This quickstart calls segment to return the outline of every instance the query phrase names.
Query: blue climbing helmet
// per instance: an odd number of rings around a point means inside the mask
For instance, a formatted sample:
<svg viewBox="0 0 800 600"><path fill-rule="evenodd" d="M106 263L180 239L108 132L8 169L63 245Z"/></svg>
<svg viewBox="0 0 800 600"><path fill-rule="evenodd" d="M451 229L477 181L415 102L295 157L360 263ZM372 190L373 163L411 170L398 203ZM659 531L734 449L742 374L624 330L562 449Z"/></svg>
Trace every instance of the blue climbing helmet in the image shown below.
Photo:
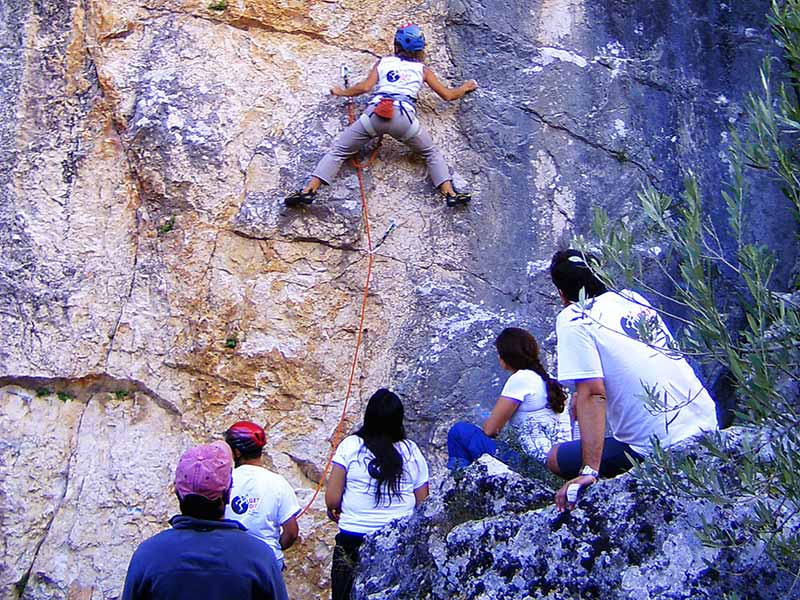
<svg viewBox="0 0 800 600"><path fill-rule="evenodd" d="M425 46L425 39L422 31L417 24L409 23L399 28L395 35L395 43L403 50L407 52L415 52L423 50Z"/></svg>

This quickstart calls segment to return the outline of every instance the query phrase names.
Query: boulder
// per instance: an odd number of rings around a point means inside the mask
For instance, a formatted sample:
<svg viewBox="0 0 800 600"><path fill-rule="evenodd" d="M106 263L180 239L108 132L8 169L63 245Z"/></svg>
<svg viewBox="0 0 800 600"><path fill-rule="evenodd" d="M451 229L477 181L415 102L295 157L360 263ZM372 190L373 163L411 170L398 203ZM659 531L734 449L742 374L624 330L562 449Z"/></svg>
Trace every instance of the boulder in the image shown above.
<svg viewBox="0 0 800 600"><path fill-rule="evenodd" d="M702 533L704 521L736 531L750 512L746 509L721 510L704 501L662 493L629 474L602 481L583 492L574 510L558 513L553 503L554 490L542 481L494 466L495 460L485 456L444 485L441 496L425 502L411 518L395 521L367 539L360 551L360 563L354 589L354 599L394 600L399 598L512 600L533 599L567 600L577 598L648 600L717 599L728 596L755 600L788 597L793 587L793 576L778 569L766 555L761 544L752 540L737 540L737 548L716 548L705 545ZM697 446L685 450L701 460L712 460Z"/></svg>

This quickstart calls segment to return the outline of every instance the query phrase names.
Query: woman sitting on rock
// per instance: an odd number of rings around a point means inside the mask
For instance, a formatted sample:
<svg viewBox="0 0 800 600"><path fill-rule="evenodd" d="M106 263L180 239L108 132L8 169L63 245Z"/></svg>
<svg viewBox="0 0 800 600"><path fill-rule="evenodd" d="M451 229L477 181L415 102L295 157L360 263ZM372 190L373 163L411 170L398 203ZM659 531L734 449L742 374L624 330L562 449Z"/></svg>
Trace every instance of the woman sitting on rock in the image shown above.
<svg viewBox="0 0 800 600"><path fill-rule="evenodd" d="M358 551L366 535L379 529L392 520L409 515L428 495L428 466L417 445L406 437L403 423L404 409L400 397L383 387L373 394L368 403L361 428L341 442L334 453L332 468L327 484L325 499L329 518L339 524L339 532L336 536L331 574L332 600L350 599L354 569L358 561Z"/></svg>
<svg viewBox="0 0 800 600"><path fill-rule="evenodd" d="M472 79L455 88L450 88L441 83L431 69L422 64L425 41L423 33L417 25L409 24L397 30L394 43L394 55L382 58L373 67L366 79L348 88L334 87L330 90L333 95L351 97L367 93L378 86L364 114L344 131L336 141L333 148L319 161L306 188L287 196L286 205L311 204L322 182L329 185L344 161L372 138L387 134L407 145L425 158L432 181L450 206L468 202L471 195L456 192L453 187L449 170L443 155L434 145L431 136L422 128L416 115L415 103L422 84L426 83L444 100L453 101L476 89L478 84Z"/></svg>
<svg viewBox="0 0 800 600"><path fill-rule="evenodd" d="M466 422L458 422L448 431L448 467L452 470L465 467L484 454L489 454L513 465L518 462L519 457L516 451L507 444L494 439L508 422L512 428L522 450L543 463L550 448L556 443L570 439L570 429L569 418L565 411L566 394L556 380L551 378L540 362L538 345L533 335L524 329L512 327L504 329L495 341L500 366L511 373L491 413L481 428Z"/></svg>

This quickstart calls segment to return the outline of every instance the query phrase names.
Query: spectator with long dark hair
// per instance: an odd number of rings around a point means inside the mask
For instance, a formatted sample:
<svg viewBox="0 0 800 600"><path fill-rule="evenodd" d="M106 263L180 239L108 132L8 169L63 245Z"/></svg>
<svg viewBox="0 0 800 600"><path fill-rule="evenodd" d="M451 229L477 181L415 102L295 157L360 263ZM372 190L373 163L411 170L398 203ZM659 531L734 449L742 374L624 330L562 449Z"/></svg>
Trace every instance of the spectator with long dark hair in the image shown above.
<svg viewBox="0 0 800 600"><path fill-rule="evenodd" d="M334 551L331 578L333 600L350 598L355 566L358 562L358 550L366 535L379 529L392 520L409 515L428 495L428 466L417 445L406 437L403 421L404 409L400 398L389 390L382 388L373 394L367 405L362 427L341 442L334 453L332 468L327 484L325 497L329 518L339 524Z"/></svg>
<svg viewBox="0 0 800 600"><path fill-rule="evenodd" d="M516 463L518 458L517 450L495 438L507 424L514 428L521 450L544 463L550 448L556 443L570 439L569 419L565 411L566 395L562 387L549 374L541 364L538 345L533 335L524 329L511 327L503 330L495 341L500 367L511 373L489 416L481 427L467 422L456 423L448 432L448 467L452 470L467 466L483 454L490 454L505 462Z"/></svg>

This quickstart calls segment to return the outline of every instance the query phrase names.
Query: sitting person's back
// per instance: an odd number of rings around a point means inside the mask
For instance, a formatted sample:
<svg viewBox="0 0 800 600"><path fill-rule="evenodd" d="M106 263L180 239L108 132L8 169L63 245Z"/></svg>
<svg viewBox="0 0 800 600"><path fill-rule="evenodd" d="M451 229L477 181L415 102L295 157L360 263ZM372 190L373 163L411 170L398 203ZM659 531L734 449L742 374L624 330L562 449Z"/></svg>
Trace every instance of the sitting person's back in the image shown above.
<svg viewBox="0 0 800 600"><path fill-rule="evenodd" d="M559 380L565 384L574 384L575 380L585 379L587 374L602 374L605 383L608 423L615 437L641 454L649 453L653 435L665 448L692 436L717 428L715 404L689 364L675 348L672 336L659 315L641 295L629 290L618 292L608 291L592 299L582 307L574 303L563 309L557 319L559 347ZM648 407L643 400L651 389L659 398L659 407Z"/></svg>
<svg viewBox="0 0 800 600"><path fill-rule="evenodd" d="M495 342L501 369L511 372L490 414L481 427L465 421L454 424L448 432L448 468L454 470L467 466L483 454L487 453L515 467L521 464L522 457L519 451L543 463L552 445L571 438L570 418L565 409L566 397L564 390L549 374L541 363L538 343L532 333L517 327L507 327L499 334ZM508 423L513 438L518 444L495 439Z"/></svg>
<svg viewBox="0 0 800 600"><path fill-rule="evenodd" d="M556 504L560 510L573 506L582 488L595 482L599 476L612 477L628 470L651 451L655 441L666 448L682 440L718 428L714 402L684 357L676 348L670 333L660 316L640 295L626 290L621 292L609 291L593 270L594 257L575 250L556 252L551 262L550 274L565 307L558 316L556 324L559 382L575 388L574 404L580 430L580 439L555 445L548 454L547 466L553 473L570 480L556 493ZM606 424L612 433L606 437Z"/></svg>

